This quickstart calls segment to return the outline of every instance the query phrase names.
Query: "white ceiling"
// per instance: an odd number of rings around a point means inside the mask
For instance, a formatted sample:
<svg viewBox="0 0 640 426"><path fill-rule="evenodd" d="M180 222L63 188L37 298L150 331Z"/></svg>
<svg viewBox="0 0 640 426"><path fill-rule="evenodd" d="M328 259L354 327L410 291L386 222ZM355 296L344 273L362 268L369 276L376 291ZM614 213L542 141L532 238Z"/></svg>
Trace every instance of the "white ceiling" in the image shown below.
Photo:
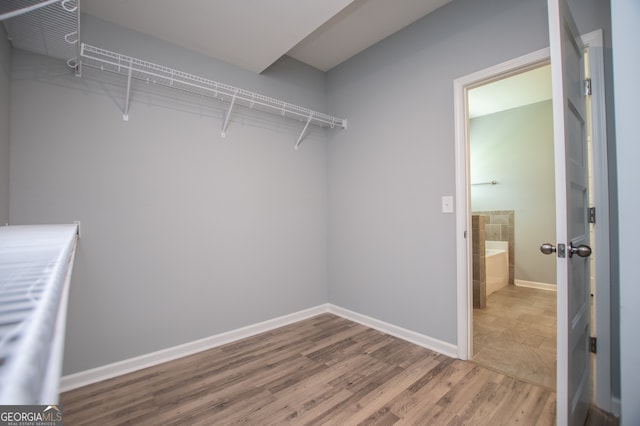
<svg viewBox="0 0 640 426"><path fill-rule="evenodd" d="M218 0L109 0L83 0L82 5L83 12L227 62L258 73L263 71L285 54L321 70L326 71L452 0Z"/></svg>
<svg viewBox="0 0 640 426"><path fill-rule="evenodd" d="M481 86L468 91L469 116L472 118L506 110L547 100L552 99L551 76L550 65L541 67Z"/></svg>
<svg viewBox="0 0 640 426"><path fill-rule="evenodd" d="M116 24L144 33L258 73L263 71L285 54L323 71L327 71L365 49L447 3L452 0L187 0L82 0L83 11ZM551 99L551 80L549 65L469 90L469 113L471 118Z"/></svg>

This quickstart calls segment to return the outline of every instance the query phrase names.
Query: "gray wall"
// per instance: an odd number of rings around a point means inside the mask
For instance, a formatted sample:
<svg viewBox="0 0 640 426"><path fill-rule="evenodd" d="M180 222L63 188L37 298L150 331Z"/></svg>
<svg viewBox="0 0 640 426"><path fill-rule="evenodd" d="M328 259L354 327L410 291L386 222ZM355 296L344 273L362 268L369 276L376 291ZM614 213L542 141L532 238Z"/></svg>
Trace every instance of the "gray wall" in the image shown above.
<svg viewBox="0 0 640 426"><path fill-rule="evenodd" d="M17 51L14 59L11 101L11 220L14 224L83 221L83 230L72 285L64 374L87 369L282 315L327 301L451 343L456 343L455 216L440 213L440 196L454 193L453 79L548 45L545 0L457 0L334 69L326 75L285 58L260 76L94 19L83 17L83 39L92 43L349 118L349 130L328 133L329 152L325 132L313 130L297 153L291 149L302 125L252 113L233 115L225 140L219 138L223 107L163 96L163 92L135 85L129 122L122 122L123 83L87 69L82 80L71 76L65 64ZM582 33L603 27L608 42L608 2L575 0L580 3L578 23Z"/></svg>
<svg viewBox="0 0 640 426"><path fill-rule="evenodd" d="M640 94L637 83L637 71L640 67L637 42L640 38L640 3L634 0L612 0L613 58L615 89L615 121L617 152L618 192L618 213L620 233L619 239L620 293L621 377L622 425L640 425L640 406L637 401L640 390L640 341L638 333L638 325L640 321L640 290L637 267L638 257L635 248L640 238L640 230L637 213L640 209L638 194L640 148L637 127L637 105Z"/></svg>
<svg viewBox="0 0 640 426"><path fill-rule="evenodd" d="M441 196L455 193L453 79L548 46L546 0L455 0L439 10L375 45L327 73L328 111L349 118L349 129L345 132L329 134L329 297L332 303L451 343L456 343L456 248L454 215L441 213ZM594 0L578 2L585 11L577 17L581 33L608 27L608 3Z"/></svg>
<svg viewBox="0 0 640 426"><path fill-rule="evenodd" d="M175 94L135 82L128 123L122 120L125 80L85 68L82 79L75 78L64 63L16 50L13 60L10 218L13 224L49 223L82 221L82 230L71 287L64 372L69 374L147 353L288 314L327 302L327 203L326 136L323 130L312 130L297 152L293 148L304 123L246 109L232 113L225 140L220 137L222 118L228 104ZM286 58L260 76L109 24L83 17L84 41L320 110L325 110L324 73Z"/></svg>
<svg viewBox="0 0 640 426"><path fill-rule="evenodd" d="M9 221L9 155L10 133L9 125L10 123L10 85L11 63L11 46L10 46L3 28L0 28L0 227Z"/></svg>
<svg viewBox="0 0 640 426"><path fill-rule="evenodd" d="M498 185L471 185L471 203L473 211L514 210L515 252L515 279L556 285L556 261L554 257L541 254L538 247L542 243L555 241L555 194L552 105L551 100L475 118L470 122L470 179L472 183L496 180Z"/></svg>

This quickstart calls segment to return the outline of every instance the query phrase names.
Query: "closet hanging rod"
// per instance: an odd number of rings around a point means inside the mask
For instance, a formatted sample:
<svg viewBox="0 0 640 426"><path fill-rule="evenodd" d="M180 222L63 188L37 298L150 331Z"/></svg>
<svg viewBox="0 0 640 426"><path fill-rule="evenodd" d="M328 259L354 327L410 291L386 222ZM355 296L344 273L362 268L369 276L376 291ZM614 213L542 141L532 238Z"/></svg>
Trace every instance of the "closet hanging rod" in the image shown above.
<svg viewBox="0 0 640 426"><path fill-rule="evenodd" d="M0 15L0 21L1 21L15 17L50 5L56 3L60 2L62 0L48 0L43 2L29 6L9 12Z"/></svg>
<svg viewBox="0 0 640 426"><path fill-rule="evenodd" d="M80 55L82 65L126 76L130 73L133 78L151 83L183 90L201 95L208 95L228 101L235 99L235 104L241 103L250 108L256 106L263 110L282 115L292 116L301 121L306 121L311 117L311 123L321 127L339 128L347 129L347 120L318 112L293 104L243 89L153 63L120 54L90 45L82 42Z"/></svg>

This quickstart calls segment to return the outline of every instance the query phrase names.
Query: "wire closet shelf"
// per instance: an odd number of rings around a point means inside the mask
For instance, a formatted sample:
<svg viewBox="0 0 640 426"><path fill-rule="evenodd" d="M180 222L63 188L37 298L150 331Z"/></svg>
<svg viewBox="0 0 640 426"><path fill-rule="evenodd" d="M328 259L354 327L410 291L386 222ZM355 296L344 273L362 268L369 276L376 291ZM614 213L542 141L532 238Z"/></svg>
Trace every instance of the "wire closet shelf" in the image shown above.
<svg viewBox="0 0 640 426"><path fill-rule="evenodd" d="M0 226L0 405L45 404L57 403L63 351L68 294L78 232L78 225Z"/></svg>
<svg viewBox="0 0 640 426"><path fill-rule="evenodd" d="M79 53L80 25L80 11L79 0L49 0L45 1L25 0L1 0L0 5L0 20L6 29L8 38L13 47L59 59L65 59L71 68L77 67L77 58Z"/></svg>
<svg viewBox="0 0 640 426"><path fill-rule="evenodd" d="M313 124L322 127L347 129L347 119L339 118L243 89L188 73L86 44L82 42L80 51L81 65L122 75L127 77L127 90L123 118L128 121L129 100L132 79L140 80L150 84L156 84L226 101L230 103L229 109L225 117L222 129L222 136L224 137L230 114L235 105L240 105L282 115L291 118L297 119L306 123L296 144L297 148L309 125Z"/></svg>

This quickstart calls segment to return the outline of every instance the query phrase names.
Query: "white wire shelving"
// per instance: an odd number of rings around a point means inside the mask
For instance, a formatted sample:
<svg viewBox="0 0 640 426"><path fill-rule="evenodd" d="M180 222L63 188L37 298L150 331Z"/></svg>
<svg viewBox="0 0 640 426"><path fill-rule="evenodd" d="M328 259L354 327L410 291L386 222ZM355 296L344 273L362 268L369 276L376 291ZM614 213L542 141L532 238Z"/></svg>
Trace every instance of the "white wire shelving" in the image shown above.
<svg viewBox="0 0 640 426"><path fill-rule="evenodd" d="M225 137L231 114L236 106L241 106L272 113L304 122L303 127L295 145L297 150L311 125L329 128L347 129L347 120L322 113L284 101L206 78L114 52L80 42L80 0L0 0L0 20L4 25L12 45L17 48L65 60L69 66L75 69L76 75L80 76L82 67L86 66L121 75L126 77L126 96L123 112L123 119L128 121L132 80L139 80L220 100L230 103L222 124L221 136Z"/></svg>
<svg viewBox="0 0 640 426"><path fill-rule="evenodd" d="M0 5L0 20L6 29L8 37L13 47L67 61L70 67L76 68L80 42L80 9L79 0L48 0L44 1L28 0L1 0Z"/></svg>
<svg viewBox="0 0 640 426"><path fill-rule="evenodd" d="M76 224L70 225L0 226L0 405L55 404L58 400L59 381L61 374L69 286L79 228Z"/></svg>
<svg viewBox="0 0 640 426"><path fill-rule="evenodd" d="M303 121L306 123L294 147L297 149L305 135L310 124L322 127L347 129L347 119L339 118L243 89L188 73L86 44L82 42L80 51L81 65L121 75L127 77L126 96L123 113L123 119L128 121L132 80L140 80L151 84L155 84L189 92L229 102L229 107L223 121L221 135L225 136L230 117L234 107L238 105L273 113Z"/></svg>

